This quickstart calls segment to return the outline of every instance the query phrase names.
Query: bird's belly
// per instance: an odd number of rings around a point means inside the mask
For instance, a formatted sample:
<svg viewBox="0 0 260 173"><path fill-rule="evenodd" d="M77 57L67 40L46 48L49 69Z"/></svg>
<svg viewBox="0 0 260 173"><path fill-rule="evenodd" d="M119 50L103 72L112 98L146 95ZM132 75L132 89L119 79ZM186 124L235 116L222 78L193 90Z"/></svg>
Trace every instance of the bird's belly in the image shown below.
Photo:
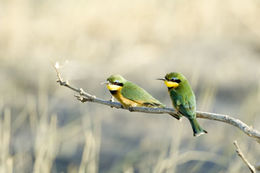
<svg viewBox="0 0 260 173"><path fill-rule="evenodd" d="M138 103L124 97L122 95L120 92L121 91L116 91L118 92L114 92L112 93L111 91L111 93L123 106L127 108L129 107L133 107L142 106L142 105Z"/></svg>

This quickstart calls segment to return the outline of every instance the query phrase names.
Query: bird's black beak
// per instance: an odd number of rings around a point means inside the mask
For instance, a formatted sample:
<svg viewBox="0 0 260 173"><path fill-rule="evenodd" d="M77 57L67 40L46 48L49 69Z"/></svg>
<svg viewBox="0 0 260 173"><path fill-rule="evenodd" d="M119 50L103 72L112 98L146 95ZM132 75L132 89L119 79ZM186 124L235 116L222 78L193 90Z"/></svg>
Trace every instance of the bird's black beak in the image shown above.
<svg viewBox="0 0 260 173"><path fill-rule="evenodd" d="M159 78L155 80L160 80L165 81L165 79L163 78Z"/></svg>

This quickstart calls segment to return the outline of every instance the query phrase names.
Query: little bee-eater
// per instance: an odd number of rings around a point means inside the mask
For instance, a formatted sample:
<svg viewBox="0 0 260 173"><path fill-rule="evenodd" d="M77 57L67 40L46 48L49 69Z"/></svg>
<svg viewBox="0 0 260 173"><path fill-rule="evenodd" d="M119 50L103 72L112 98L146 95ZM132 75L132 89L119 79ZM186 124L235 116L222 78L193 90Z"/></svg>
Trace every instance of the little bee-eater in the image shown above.
<svg viewBox="0 0 260 173"><path fill-rule="evenodd" d="M128 81L120 75L111 75L107 80L107 87L110 92L125 108L141 106L152 107L163 107L165 106L161 103L142 88L133 83L129 81Z"/></svg>
<svg viewBox="0 0 260 173"><path fill-rule="evenodd" d="M185 77L185 76L180 73L172 72L173 73L166 74L165 78L158 80L163 80L168 89L172 103L177 112L186 117L187 117L192 127L194 136L199 136L208 132L202 128L199 124L196 118L196 103L195 96L193 92L189 83Z"/></svg>
<svg viewBox="0 0 260 173"><path fill-rule="evenodd" d="M161 108L165 107L161 102L156 99L146 91L142 88L135 84L129 81L128 81L120 75L111 75L107 80L107 87L110 92L125 108L134 107L157 107ZM173 116L177 119L179 119L179 117L175 115L171 115Z"/></svg>

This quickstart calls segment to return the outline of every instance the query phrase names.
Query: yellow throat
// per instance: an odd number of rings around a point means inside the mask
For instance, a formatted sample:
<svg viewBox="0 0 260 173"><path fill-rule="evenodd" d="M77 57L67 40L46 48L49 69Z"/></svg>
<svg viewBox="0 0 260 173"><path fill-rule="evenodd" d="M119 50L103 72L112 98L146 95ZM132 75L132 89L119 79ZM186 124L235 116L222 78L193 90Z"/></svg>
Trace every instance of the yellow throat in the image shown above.
<svg viewBox="0 0 260 173"><path fill-rule="evenodd" d="M122 86L120 86L112 84L108 83L110 84L107 84L107 86L108 90L112 91L116 91L122 88Z"/></svg>
<svg viewBox="0 0 260 173"><path fill-rule="evenodd" d="M176 88L180 85L176 82L170 81L164 80L166 81L164 81L166 86L169 88Z"/></svg>

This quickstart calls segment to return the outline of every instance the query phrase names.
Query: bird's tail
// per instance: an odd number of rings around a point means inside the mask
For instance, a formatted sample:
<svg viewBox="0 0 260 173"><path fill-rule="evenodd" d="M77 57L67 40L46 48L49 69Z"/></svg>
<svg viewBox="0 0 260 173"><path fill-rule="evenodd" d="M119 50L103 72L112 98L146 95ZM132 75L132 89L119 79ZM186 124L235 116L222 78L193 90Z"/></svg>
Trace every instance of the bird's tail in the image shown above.
<svg viewBox="0 0 260 173"><path fill-rule="evenodd" d="M174 113L169 113L170 115L178 120L180 120L181 117L182 116Z"/></svg>
<svg viewBox="0 0 260 173"><path fill-rule="evenodd" d="M196 136L196 137L207 133L207 131L202 128L199 124L196 118L189 118L189 120L193 130L193 135Z"/></svg>

